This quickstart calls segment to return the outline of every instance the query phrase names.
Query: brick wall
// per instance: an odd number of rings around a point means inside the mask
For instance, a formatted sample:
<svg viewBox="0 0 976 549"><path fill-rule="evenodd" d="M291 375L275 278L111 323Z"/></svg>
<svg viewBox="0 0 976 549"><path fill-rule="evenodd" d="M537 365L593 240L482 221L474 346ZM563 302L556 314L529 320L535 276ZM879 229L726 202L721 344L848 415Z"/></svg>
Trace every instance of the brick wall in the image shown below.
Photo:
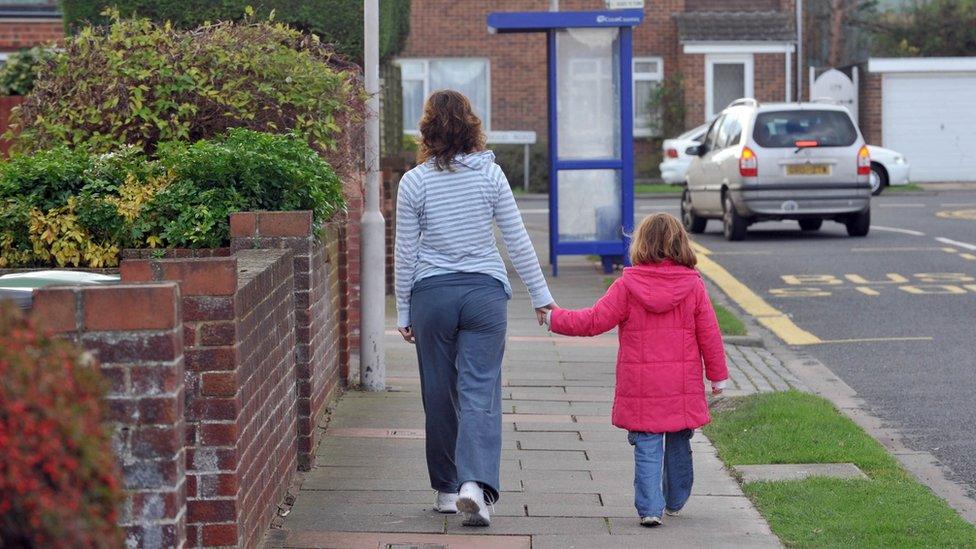
<svg viewBox="0 0 976 549"><path fill-rule="evenodd" d="M705 54L687 54L680 56L679 65L682 74L686 109L685 114L686 128L692 128L705 122L705 86L704 75L705 65Z"/></svg>
<svg viewBox="0 0 976 549"><path fill-rule="evenodd" d="M128 547L180 547L186 536L186 516L184 392L184 359L179 287L171 283L44 289L35 294L33 309L38 323L96 352L100 368L109 386L108 399L113 436L113 446L123 475L122 482L127 496L119 516Z"/></svg>
<svg viewBox="0 0 976 549"><path fill-rule="evenodd" d="M754 69L754 97L761 102L783 102L785 98L785 54L779 53L762 53L753 55ZM796 68L791 66L791 70Z"/></svg>
<svg viewBox="0 0 976 549"><path fill-rule="evenodd" d="M7 52L16 51L23 48L28 48L38 45L43 45L58 42L63 38L63 23L59 20L5 20L0 22L0 51Z"/></svg>
<svg viewBox="0 0 976 549"><path fill-rule="evenodd" d="M109 397L117 434L115 447L123 470L128 497L122 517L131 546L146 547L215 546L255 547L261 540L298 467L310 468L316 441L316 425L339 383L339 225L327 225L319 238L313 234L310 211L235 214L231 249L196 252L170 251L167 258L139 258L145 254L130 254L121 266L121 286L42 289L35 294L35 310L43 324L74 339L95 352L113 389Z"/></svg>
<svg viewBox="0 0 976 549"><path fill-rule="evenodd" d="M361 221L363 209L363 173L358 173L346 183L344 191L347 205L347 211L343 221L339 226L339 250L338 275L340 283L340 332L339 336L340 378L348 381L353 363L357 363L360 337L360 266L361 250L360 245Z"/></svg>
<svg viewBox="0 0 976 549"><path fill-rule="evenodd" d="M865 141L870 144L883 145L882 136L882 75L877 73L870 73L861 65L859 81L859 97L858 101L859 109L858 122Z"/></svg>
<svg viewBox="0 0 976 549"><path fill-rule="evenodd" d="M295 325L293 271L290 250L240 250L231 257L123 261L120 270L124 282L171 280L181 284L184 342L186 349L187 543L193 546L253 545L259 540L288 484L296 463Z"/></svg>
<svg viewBox="0 0 976 549"><path fill-rule="evenodd" d="M314 449L318 441L316 423L339 385L339 321L340 299L338 261L339 251L339 224L327 224L320 238L313 233L311 212L248 212L232 214L230 220L233 251L246 250L254 247L291 250L293 259L296 330L295 361L296 365L298 464L300 470L308 470L312 467Z"/></svg>

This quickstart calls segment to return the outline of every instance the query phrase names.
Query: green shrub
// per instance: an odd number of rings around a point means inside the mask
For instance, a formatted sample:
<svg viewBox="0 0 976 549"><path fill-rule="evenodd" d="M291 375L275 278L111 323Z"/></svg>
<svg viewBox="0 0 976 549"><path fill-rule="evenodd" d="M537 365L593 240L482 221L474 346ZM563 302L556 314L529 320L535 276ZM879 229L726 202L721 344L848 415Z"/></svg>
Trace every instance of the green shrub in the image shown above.
<svg viewBox="0 0 976 549"><path fill-rule="evenodd" d="M490 145L496 156L496 161L502 169L513 189L524 189L524 145ZM530 146L530 171L529 192L547 193L549 184L548 144L540 142Z"/></svg>
<svg viewBox="0 0 976 549"><path fill-rule="evenodd" d="M93 152L109 152L131 144L152 154L159 142L174 140L191 141L209 138L237 126L270 133L298 132L342 174L360 159L352 153L358 133L354 125L362 119L365 97L357 74L315 38L276 22L220 23L185 32L144 20L115 20L111 26L97 29L86 27L68 39L54 60L40 69L33 92L27 96L14 119L20 134L14 146L17 152L34 152L64 145L83 147Z"/></svg>
<svg viewBox="0 0 976 549"><path fill-rule="evenodd" d="M241 21L248 6L252 6L259 17L267 17L273 9L276 19L298 29L319 35L325 42L334 43L338 52L361 64L363 49L363 3L359 0L225 0L218 2L211 0L62 0L61 5L66 27L70 31L77 31L87 22L104 25L108 20L103 13L106 8L115 8L125 17L146 17L161 23L169 21L177 28L193 29L209 21ZM386 60L401 51L409 32L410 0L380 0L379 45L381 59Z"/></svg>
<svg viewBox="0 0 976 549"><path fill-rule="evenodd" d="M24 96L32 90L36 75L42 64L49 62L55 55L50 49L39 47L24 49L9 55L0 71L0 95L11 96Z"/></svg>
<svg viewBox="0 0 976 549"><path fill-rule="evenodd" d="M107 413L104 397L105 385L98 371L80 360L78 348L42 333L9 304L0 302L0 456L0 545L7 547L113 547L122 545L121 535L116 525L117 511L122 495L109 434L103 423Z"/></svg>
<svg viewBox="0 0 976 549"><path fill-rule="evenodd" d="M228 214L246 210L312 210L316 230L344 207L341 182L332 168L298 136L260 133L245 129L233 129L223 135L191 144L179 141L160 143L153 159L131 146L112 153L95 154L60 147L0 164L0 267L43 265L100 267L117 265L122 248L170 247L202 248L226 246L229 242Z"/></svg>

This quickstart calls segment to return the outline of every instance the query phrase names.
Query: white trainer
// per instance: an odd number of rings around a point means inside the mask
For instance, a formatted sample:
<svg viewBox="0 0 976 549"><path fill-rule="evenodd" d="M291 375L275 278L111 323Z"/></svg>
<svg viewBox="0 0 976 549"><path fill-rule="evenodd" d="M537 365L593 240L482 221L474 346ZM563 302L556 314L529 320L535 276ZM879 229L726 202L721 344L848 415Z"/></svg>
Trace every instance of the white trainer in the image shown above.
<svg viewBox="0 0 976 549"><path fill-rule="evenodd" d="M458 508L457 504L459 495L455 493L450 493L438 492L436 498L434 509L436 512L446 514L454 514L458 513Z"/></svg>
<svg viewBox="0 0 976 549"><path fill-rule="evenodd" d="M469 481L462 484L458 495L457 506L458 510L464 513L464 519L461 523L465 526L490 526L490 518L487 503L486 505L484 491L477 482Z"/></svg>
<svg viewBox="0 0 976 549"><path fill-rule="evenodd" d="M641 517L640 522L641 526L648 527L652 528L660 526L662 522L661 518L656 516L644 516L646 517Z"/></svg>

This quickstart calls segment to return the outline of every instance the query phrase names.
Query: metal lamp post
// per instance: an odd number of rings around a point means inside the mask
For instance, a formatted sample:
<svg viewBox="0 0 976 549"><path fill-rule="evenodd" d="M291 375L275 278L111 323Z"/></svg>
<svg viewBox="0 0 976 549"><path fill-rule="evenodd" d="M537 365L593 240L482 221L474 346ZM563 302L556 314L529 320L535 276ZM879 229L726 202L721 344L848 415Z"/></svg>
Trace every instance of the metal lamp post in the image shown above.
<svg viewBox="0 0 976 549"><path fill-rule="evenodd" d="M363 213L361 221L361 297L360 383L363 389L370 391L385 391L384 325L385 321L385 221L379 207L380 187L379 156L379 62L378 39L378 0L364 0L364 57L365 85L368 98L367 104L365 158L366 182Z"/></svg>

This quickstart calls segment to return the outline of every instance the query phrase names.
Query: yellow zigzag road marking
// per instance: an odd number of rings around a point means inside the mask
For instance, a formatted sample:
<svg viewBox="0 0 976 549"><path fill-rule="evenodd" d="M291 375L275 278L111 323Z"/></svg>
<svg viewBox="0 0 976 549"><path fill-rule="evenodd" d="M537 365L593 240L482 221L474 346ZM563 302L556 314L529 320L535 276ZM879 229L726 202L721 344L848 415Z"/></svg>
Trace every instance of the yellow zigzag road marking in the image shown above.
<svg viewBox="0 0 976 549"><path fill-rule="evenodd" d="M698 269L721 289L747 313L756 318L758 322L774 333L786 343L792 345L808 345L822 343L822 340L813 334L798 327L787 315L770 305L758 295L732 275L723 267L709 258L711 252L702 246L693 242L692 247L698 255Z"/></svg>

